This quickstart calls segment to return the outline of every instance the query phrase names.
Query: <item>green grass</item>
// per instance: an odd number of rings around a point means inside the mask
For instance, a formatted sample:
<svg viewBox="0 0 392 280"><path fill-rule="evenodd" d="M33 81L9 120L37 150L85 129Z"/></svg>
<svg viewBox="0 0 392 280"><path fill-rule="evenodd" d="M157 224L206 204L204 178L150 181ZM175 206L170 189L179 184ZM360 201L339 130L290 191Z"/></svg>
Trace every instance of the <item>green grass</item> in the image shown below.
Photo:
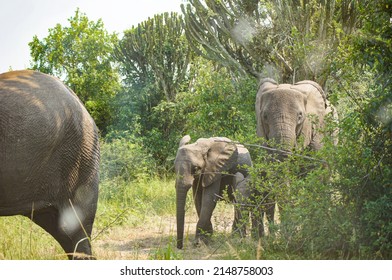
<svg viewBox="0 0 392 280"><path fill-rule="evenodd" d="M14 216L10 217L0 217L0 259L20 260L29 259L41 260L42 259L67 259L66 255L58 243L53 238L37 225L31 222L28 218L20 216Z"/></svg>
<svg viewBox="0 0 392 280"><path fill-rule="evenodd" d="M161 216L173 215L175 208L175 195L174 180L162 179L140 180L136 182L127 182L118 177L114 179L103 181L100 185L100 193L97 213L92 236L93 244L103 238L106 238L109 232L122 227L127 228L139 227L158 219ZM28 218L21 216L14 216L10 217L0 217L0 259L67 259L60 245L47 233L37 225L31 222Z"/></svg>
<svg viewBox="0 0 392 280"><path fill-rule="evenodd" d="M233 206L223 202L218 203L212 219L215 230L209 245L196 248L192 245L197 218L190 191L187 199L186 228L184 249L179 251L176 247L175 218L175 194L174 179L155 178L148 180L141 180L134 182L128 182L118 178L101 182L98 209L92 236L93 253L99 259L255 259L257 254L258 246L257 242L249 238L243 239L231 235L231 228L233 216ZM47 233L28 219L20 216L0 217L0 259L67 259L63 251L56 241ZM268 258L265 252L260 257Z"/></svg>

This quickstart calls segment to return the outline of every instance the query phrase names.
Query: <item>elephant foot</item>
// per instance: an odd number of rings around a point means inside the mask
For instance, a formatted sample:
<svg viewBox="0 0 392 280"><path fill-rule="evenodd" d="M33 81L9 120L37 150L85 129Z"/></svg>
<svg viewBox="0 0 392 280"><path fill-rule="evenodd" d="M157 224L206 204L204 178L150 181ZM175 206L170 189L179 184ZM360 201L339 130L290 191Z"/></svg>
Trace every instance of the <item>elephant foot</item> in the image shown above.
<svg viewBox="0 0 392 280"><path fill-rule="evenodd" d="M193 246L197 248L204 246L202 245L207 246L210 242L210 234L206 235L200 235L196 236L196 237L193 243Z"/></svg>
<svg viewBox="0 0 392 280"><path fill-rule="evenodd" d="M193 243L193 247L198 248L202 246L203 241L199 238L195 239Z"/></svg>
<svg viewBox="0 0 392 280"><path fill-rule="evenodd" d="M199 239L195 239L193 243L193 245L195 248L199 248L204 246L208 246L209 242L208 239L204 239L198 238Z"/></svg>

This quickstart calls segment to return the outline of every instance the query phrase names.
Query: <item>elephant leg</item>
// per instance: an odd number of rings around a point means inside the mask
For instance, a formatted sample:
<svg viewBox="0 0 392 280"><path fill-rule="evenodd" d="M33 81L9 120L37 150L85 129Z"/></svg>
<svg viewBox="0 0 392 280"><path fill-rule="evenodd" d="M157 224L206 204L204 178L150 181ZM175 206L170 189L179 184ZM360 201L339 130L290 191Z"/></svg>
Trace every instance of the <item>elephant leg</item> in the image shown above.
<svg viewBox="0 0 392 280"><path fill-rule="evenodd" d="M199 245L201 240L206 243L208 242L208 238L213 232L213 227L211 221L212 213L216 206L217 200L216 194L219 194L220 181L217 181L209 186L205 187L202 191L202 199L200 215L197 225L196 230L196 236L195 245Z"/></svg>
<svg viewBox="0 0 392 280"><path fill-rule="evenodd" d="M245 237L246 235L246 228L248 223L249 215L249 210L247 204L249 204L248 197L249 199L249 194L248 190L247 190L240 185L237 185L237 186L236 190L234 194L235 198L234 209L234 220L232 228L233 233L239 233L241 237Z"/></svg>
<svg viewBox="0 0 392 280"><path fill-rule="evenodd" d="M78 222L74 223L71 230L64 224L64 217L62 217L58 209L52 206L44 209L39 210L34 212L32 217L28 217L33 221L54 237L61 246L67 255L69 259L92 259L91 254L92 256L90 239L92 228L92 221L93 217L84 217L82 225Z"/></svg>
<svg viewBox="0 0 392 280"><path fill-rule="evenodd" d="M54 207L50 207L38 210L34 212L32 216L25 215L29 218L34 222L41 227L46 231L53 236L67 254L69 259L72 259L71 253L73 253L73 243L71 238L63 231L59 227L59 214L58 210Z"/></svg>

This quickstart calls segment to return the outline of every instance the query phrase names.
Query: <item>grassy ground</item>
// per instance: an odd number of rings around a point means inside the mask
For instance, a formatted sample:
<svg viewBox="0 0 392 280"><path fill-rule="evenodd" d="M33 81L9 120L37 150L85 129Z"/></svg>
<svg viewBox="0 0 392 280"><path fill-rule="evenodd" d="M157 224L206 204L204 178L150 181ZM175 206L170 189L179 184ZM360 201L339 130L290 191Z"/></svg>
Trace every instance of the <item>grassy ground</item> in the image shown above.
<svg viewBox="0 0 392 280"><path fill-rule="evenodd" d="M134 183L127 183L119 179L117 180L105 181L101 183L99 206L92 236L93 253L99 259L219 259L255 259L258 243L248 238L242 240L230 234L233 217L233 206L222 202L218 203L213 218L215 232L210 244L196 248L192 245L197 219L191 196L188 197L186 219L186 238L183 251L176 249L175 242L176 238L175 227L175 195L174 180L170 179L164 180L158 179ZM21 216L0 217L0 259L67 259L61 248L53 238L38 226Z"/></svg>

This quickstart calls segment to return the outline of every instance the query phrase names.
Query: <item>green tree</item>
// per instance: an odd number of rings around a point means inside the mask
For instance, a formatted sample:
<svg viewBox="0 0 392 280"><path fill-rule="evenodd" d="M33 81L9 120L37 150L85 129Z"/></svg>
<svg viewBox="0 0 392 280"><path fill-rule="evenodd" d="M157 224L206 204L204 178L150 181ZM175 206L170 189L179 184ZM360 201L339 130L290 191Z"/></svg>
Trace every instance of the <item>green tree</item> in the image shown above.
<svg viewBox="0 0 392 280"><path fill-rule="evenodd" d="M191 90L179 94L176 101L181 109L182 114L185 118L183 130L183 134L189 134L194 139L202 137L225 136L237 140L247 138L251 135L255 135L256 120L254 111L255 87L255 82L254 78L233 78L228 70L224 68L215 67L212 62L199 57L194 62L192 71L194 79L192 81Z"/></svg>
<svg viewBox="0 0 392 280"><path fill-rule="evenodd" d="M95 120L102 132L106 132L106 129L109 124L113 114L109 105L111 100L116 94L120 88L119 78L118 73L112 62L112 55L114 47L117 41L117 35L108 33L104 28L102 20L95 21L90 21L85 14L81 13L78 8L73 17L69 18L69 26L62 26L58 23L55 27L48 30L49 35L41 40L35 35L33 39L29 44L32 60L30 68L56 76L63 80L79 97Z"/></svg>
<svg viewBox="0 0 392 280"><path fill-rule="evenodd" d="M290 82L305 79L312 79L323 85L328 77L330 64L330 56L334 54L343 34L349 34L356 26L356 1L338 1L334 0L320 1L285 1L271 0L267 1L251 0L236 1L232 0L190 0L187 5L182 4L182 10L185 15L187 37L197 53L221 64L242 74L249 74L255 77L268 75L273 76L282 82Z"/></svg>
<svg viewBox="0 0 392 280"><path fill-rule="evenodd" d="M124 36L120 41L116 49L115 56L117 60L121 62L121 69L131 84L136 83L146 87L149 83L155 83L157 94L160 94L158 101L165 99L167 101L173 101L176 95L183 86L184 81L187 77L191 55L184 33L184 26L182 17L175 12L156 15L141 23L138 26L124 32Z"/></svg>
<svg viewBox="0 0 392 280"><path fill-rule="evenodd" d="M188 85L192 54L184 33L184 25L182 16L175 13L165 13L156 15L130 29L125 31L115 50L115 58L120 64L120 70L124 77L124 89L118 97L115 103L126 105L127 109L122 105L121 113L116 117L116 127L120 130L131 130L143 138L144 144L161 166L167 163L167 159L173 152L173 147L183 124L176 116L176 97L178 93L186 89Z"/></svg>
<svg viewBox="0 0 392 280"><path fill-rule="evenodd" d="M391 26L392 10L392 4L386 0L379 0L375 1L362 1L359 8L362 27L360 32L352 37L352 52L348 59L351 65L365 75L371 75L372 79L368 84L364 95L359 99L353 93L350 98L356 109L353 113L361 133L357 139L361 139L363 159L357 162L357 166L361 167L364 171L361 178L356 187L351 189L351 196L355 202L358 219L358 226L360 242L364 249L378 258L392 258L392 244L392 151L392 85L391 81L392 67L392 30Z"/></svg>

